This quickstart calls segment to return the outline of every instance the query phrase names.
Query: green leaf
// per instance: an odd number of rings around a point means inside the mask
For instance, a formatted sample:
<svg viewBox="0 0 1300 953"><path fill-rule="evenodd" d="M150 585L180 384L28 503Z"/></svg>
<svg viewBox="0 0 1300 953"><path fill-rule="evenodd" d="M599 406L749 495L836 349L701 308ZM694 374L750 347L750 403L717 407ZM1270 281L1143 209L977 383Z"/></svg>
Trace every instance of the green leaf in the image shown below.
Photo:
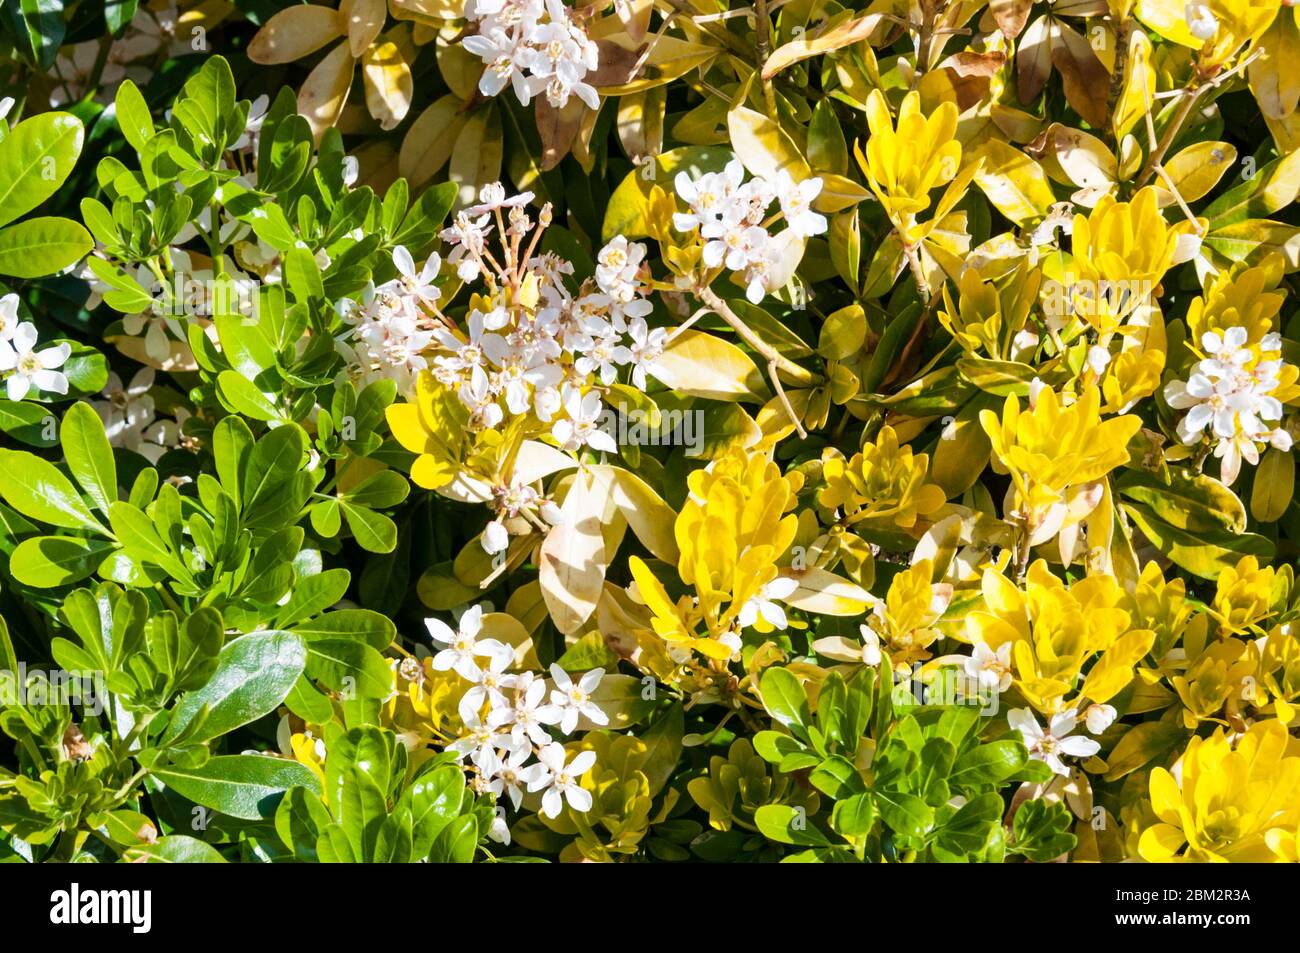
<svg viewBox="0 0 1300 953"><path fill-rule="evenodd" d="M1182 530L1158 518L1149 507L1138 504L1126 504L1122 507L1145 537L1162 553L1175 563L1192 574L1208 579L1214 579L1227 568L1234 568L1242 556L1253 555L1263 561L1271 559L1275 553L1275 545L1268 538L1257 534L1241 532L1199 530L1194 533Z"/></svg>
<svg viewBox="0 0 1300 953"><path fill-rule="evenodd" d="M228 643L220 652L216 670L203 688L185 695L175 708L170 725L163 739L164 743L180 734L201 709L207 708L207 716L196 733L186 740L199 742L218 737L273 711L282 703L305 668L308 653L301 638L291 633L278 631L263 631L242 636Z"/></svg>
<svg viewBox="0 0 1300 953"><path fill-rule="evenodd" d="M225 859L217 849L204 841L187 835L172 834L162 837L152 843L134 846L128 849L123 856L123 860L133 863L226 863Z"/></svg>
<svg viewBox="0 0 1300 953"><path fill-rule="evenodd" d="M396 525L390 518L367 507L356 505L349 501L343 500L341 504L342 513L358 544L367 551L377 553L388 553L395 549L397 541L397 532Z"/></svg>
<svg viewBox="0 0 1300 953"><path fill-rule="evenodd" d="M90 576L116 547L113 542L72 537L39 536L23 540L14 550L10 557L10 571L18 582L38 588L50 588L72 584Z"/></svg>
<svg viewBox="0 0 1300 953"><path fill-rule="evenodd" d="M933 810L918 797L912 794L896 791L875 791L876 803L882 818L887 826L897 834L909 837L919 837L925 834L933 822Z"/></svg>
<svg viewBox="0 0 1300 953"><path fill-rule="evenodd" d="M24 516L62 528L90 530L105 534L105 528L96 520L71 483L53 464L26 451L0 450L0 471L6 475L0 483L0 494L8 504Z"/></svg>
<svg viewBox="0 0 1300 953"><path fill-rule="evenodd" d="M306 644L307 655L306 673L309 678L322 682L330 691L343 692L351 689L363 697L382 699L388 695L392 688L391 672L382 654L364 642L348 639L314 639Z"/></svg>
<svg viewBox="0 0 1300 953"><path fill-rule="evenodd" d="M117 501L118 490L115 459L101 419L88 403L78 402L70 407L65 414L61 431L61 441L67 463L74 477L99 510L106 515L111 504Z"/></svg>
<svg viewBox="0 0 1300 953"><path fill-rule="evenodd" d="M809 825L804 809L782 804L769 804L758 808L755 814L755 821L760 831L769 839L782 843L803 846L830 846L830 842L821 831Z"/></svg>
<svg viewBox="0 0 1300 953"><path fill-rule="evenodd" d="M188 582L192 581L192 575L178 556L163 539L153 521L139 508L129 503L118 501L109 506L109 518L114 534L130 556L137 561L157 566L176 579Z"/></svg>
<svg viewBox="0 0 1300 953"><path fill-rule="evenodd" d="M1012 827L1012 849L1032 861L1040 863L1049 861L1074 848L1078 842L1076 836L1069 832L1073 820L1070 810L1063 801L1049 803L1040 799L1025 801L1016 811Z"/></svg>
<svg viewBox="0 0 1300 953"><path fill-rule="evenodd" d="M984 744L960 756L953 766L949 781L955 787L999 783L1015 775L1029 758L1024 745L1017 740L1003 740Z"/></svg>
<svg viewBox="0 0 1300 953"><path fill-rule="evenodd" d="M250 380L233 370L224 370L219 373L217 379L217 390L222 402L234 412L258 420L267 422L284 419L271 396L263 392Z"/></svg>
<svg viewBox="0 0 1300 953"><path fill-rule="evenodd" d="M25 279L55 274L76 263L93 249L94 241L83 226L67 218L53 217L38 217L0 228L0 274Z"/></svg>
<svg viewBox="0 0 1300 953"><path fill-rule="evenodd" d="M52 446L57 442L57 419L49 408L43 405L27 401L14 402L7 400L0 400L0 430L20 441L31 446L44 448Z"/></svg>
<svg viewBox="0 0 1300 953"><path fill-rule="evenodd" d="M458 815L464 798L465 782L464 772L456 765L444 765L420 775L403 793L401 802L411 810L413 837L412 855L418 858L427 857L436 837Z"/></svg>
<svg viewBox="0 0 1300 953"><path fill-rule="evenodd" d="M868 834L875 823L876 813L871 793L863 792L836 803L832 811L831 825L834 830L846 837L861 838Z"/></svg>
<svg viewBox="0 0 1300 953"><path fill-rule="evenodd" d="M350 638L363 641L379 652L388 648L396 636L396 627L388 617L378 612L362 609L340 609L320 615L309 621L294 625L289 630L308 640Z"/></svg>
<svg viewBox="0 0 1300 953"><path fill-rule="evenodd" d="M295 761L258 755L231 755L211 758L200 767L192 768L178 766L154 767L149 772L167 787L193 802L228 816L245 820L266 820L272 818L281 797L292 787L303 787L319 796L320 784L315 774L305 766Z"/></svg>
<svg viewBox="0 0 1300 953"><path fill-rule="evenodd" d="M760 681L760 687L764 705L768 712L777 722L790 729L795 729L806 738L810 721L810 714L805 691L797 678L785 668L771 667L764 671Z"/></svg>
<svg viewBox="0 0 1300 953"><path fill-rule="evenodd" d="M80 120L67 112L48 112L28 119L18 124L0 143L0 225L5 225L37 207L57 191L72 170L81 151L85 131Z"/></svg>
<svg viewBox="0 0 1300 953"><path fill-rule="evenodd" d="M0 14L6 22L15 41L15 47L28 59L42 71L47 70L53 65L66 33L63 0L8 0L7 4L0 2Z"/></svg>
<svg viewBox="0 0 1300 953"><path fill-rule="evenodd" d="M118 124L125 138L138 152L143 150L145 143L153 137L155 131L149 108L138 88L132 80L128 78L118 88L115 99L115 113Z"/></svg>
<svg viewBox="0 0 1300 953"><path fill-rule="evenodd" d="M298 859L306 861L317 861L316 845L322 830L332 822L331 816L318 796L304 788L296 787L289 790L277 808L275 816L276 831L286 846L293 850Z"/></svg>
<svg viewBox="0 0 1300 953"><path fill-rule="evenodd" d="M455 819L445 827L435 840L429 859L431 863L455 863L462 864L471 862L477 847L478 837L478 823L472 815L463 815Z"/></svg>

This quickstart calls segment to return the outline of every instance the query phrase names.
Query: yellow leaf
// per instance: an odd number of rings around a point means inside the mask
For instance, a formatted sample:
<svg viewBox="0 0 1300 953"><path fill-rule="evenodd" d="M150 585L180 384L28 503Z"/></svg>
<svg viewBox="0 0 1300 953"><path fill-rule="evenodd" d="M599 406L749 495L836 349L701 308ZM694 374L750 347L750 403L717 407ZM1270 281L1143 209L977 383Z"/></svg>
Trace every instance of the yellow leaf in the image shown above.
<svg viewBox="0 0 1300 953"><path fill-rule="evenodd" d="M387 15L387 6L385 0L342 0L338 13L340 26L347 34L352 55L358 58L369 48L382 29Z"/></svg>
<svg viewBox="0 0 1300 953"><path fill-rule="evenodd" d="M812 175L809 166L792 139L780 126L764 115L739 105L728 113L728 127L732 146L736 155L751 174L776 181L781 170L786 170L797 184Z"/></svg>
<svg viewBox="0 0 1300 953"><path fill-rule="evenodd" d="M607 491L615 506L619 508L633 532L651 554L667 563L675 564L681 556L672 531L677 515L651 486L635 474L615 466L593 466L591 471L607 483Z"/></svg>
<svg viewBox="0 0 1300 953"><path fill-rule="evenodd" d="M771 54L763 65L762 78L770 79L789 66L801 61L846 47L865 40L883 20L884 13L872 13L855 19L848 19L820 29L810 36L806 34L778 48Z"/></svg>
<svg viewBox="0 0 1300 953"><path fill-rule="evenodd" d="M399 174L407 180L412 191L417 192L435 176L449 160L455 142L467 118L462 112L463 102L453 94L447 94L436 100L419 115L407 130L399 154Z"/></svg>
<svg viewBox="0 0 1300 953"><path fill-rule="evenodd" d="M503 140L500 115L494 103L487 103L470 116L461 129L452 151L448 179L459 185L458 206L465 206L474 201L479 187L499 179L503 154Z"/></svg>
<svg viewBox="0 0 1300 953"><path fill-rule="evenodd" d="M720 400L751 400L760 402L766 399L766 385L760 372L748 355L734 344L703 332L688 329L676 335L650 368L650 372L669 387L688 395Z"/></svg>
<svg viewBox="0 0 1300 953"><path fill-rule="evenodd" d="M413 81L409 67L395 43L388 41L368 46L362 57L362 69L368 110L385 131L396 127L406 115L410 107L413 90Z"/></svg>
<svg viewBox="0 0 1300 953"><path fill-rule="evenodd" d="M1165 171L1185 201L1192 202L1206 195L1236 161L1237 149L1228 142L1205 141L1196 143L1182 150L1165 164ZM1162 207L1174 204L1175 197L1162 187L1163 181L1159 179L1155 181L1159 203Z"/></svg>
<svg viewBox="0 0 1300 953"><path fill-rule="evenodd" d="M1020 150L1002 141L990 139L976 150L972 160L984 159L984 166L975 176L975 181L993 204L1009 219L1020 226L1045 217L1055 200L1045 173L1038 163Z"/></svg>
<svg viewBox="0 0 1300 953"><path fill-rule="evenodd" d="M574 632L592 615L602 590L608 558L602 533L602 519L607 501L604 484L589 473L580 473L575 476L562 506L564 521L550 530L542 544L539 556L539 579L543 596L557 629L565 635Z"/></svg>
<svg viewBox="0 0 1300 953"><path fill-rule="evenodd" d="M341 36L337 11L322 6L298 5L282 10L267 20L249 43L247 54L250 60L260 65L272 65L286 63L305 57Z"/></svg>
<svg viewBox="0 0 1300 953"><path fill-rule="evenodd" d="M1149 652L1154 639L1154 632L1147 630L1134 630L1118 638L1101 656L1089 672L1080 693L1098 704L1107 702L1132 681L1134 674L1134 666Z"/></svg>
<svg viewBox="0 0 1300 953"><path fill-rule="evenodd" d="M1300 102L1300 71L1295 68L1300 59L1300 33L1294 16L1281 11L1259 42L1265 53L1253 61L1248 69L1249 83L1262 112L1268 119L1279 120L1291 116Z"/></svg>
<svg viewBox="0 0 1300 953"><path fill-rule="evenodd" d="M297 103L298 113L306 118L317 142L326 129L335 124L345 105L351 84L355 62L346 43L340 43L311 71L299 92Z"/></svg>
<svg viewBox="0 0 1300 953"><path fill-rule="evenodd" d="M1295 484L1295 466L1293 452L1269 448L1264 454L1256 471L1250 504L1251 513L1259 522L1273 522L1281 518L1293 499Z"/></svg>
<svg viewBox="0 0 1300 953"><path fill-rule="evenodd" d="M854 616L864 612L873 599L869 593L856 584L833 573L817 567L811 567L802 571L788 570L781 574L798 582L798 588L784 600L789 606L813 613L838 616Z"/></svg>

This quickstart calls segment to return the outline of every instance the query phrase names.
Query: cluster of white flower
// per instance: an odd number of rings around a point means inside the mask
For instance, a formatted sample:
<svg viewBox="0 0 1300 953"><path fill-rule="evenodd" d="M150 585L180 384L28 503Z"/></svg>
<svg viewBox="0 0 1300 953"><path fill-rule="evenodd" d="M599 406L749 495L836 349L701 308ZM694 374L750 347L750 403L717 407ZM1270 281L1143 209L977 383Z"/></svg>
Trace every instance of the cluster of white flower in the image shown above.
<svg viewBox="0 0 1300 953"><path fill-rule="evenodd" d="M13 293L0 297L0 376L4 381L8 400L21 401L34 389L57 394L66 394L69 386L67 378L60 370L71 354L71 346L65 343L37 350L38 334L35 324L18 320L18 296Z"/></svg>
<svg viewBox="0 0 1300 953"><path fill-rule="evenodd" d="M1248 331L1242 327L1230 327L1223 331L1206 331L1200 342L1207 357L1195 364L1187 381L1171 381L1163 393L1171 408L1189 411L1177 425L1178 436L1186 446L1200 443L1206 430L1214 443L1214 455L1220 459L1223 482L1230 484L1236 480L1243 457L1253 465L1259 462L1259 451L1266 443L1285 452L1292 448L1291 434L1278 424L1283 416L1282 403L1272 394L1280 385L1281 359L1281 337L1276 333L1265 334L1256 348L1248 345Z"/></svg>
<svg viewBox="0 0 1300 953"><path fill-rule="evenodd" d="M682 171L675 179L676 194L689 205L689 211L673 215L675 229L686 234L698 228L704 243L702 259L708 269L723 266L742 277L748 299L755 304L788 279L784 264L793 243L827 231L827 219L810 207L822 190L822 179L814 177L795 183L787 171L781 170L775 182L758 176L744 182L744 165L734 159L720 172L702 173L697 179ZM772 203L778 202L787 227L774 236L769 230L779 216L767 214Z"/></svg>
<svg viewBox="0 0 1300 953"><path fill-rule="evenodd" d="M531 192L508 198L499 182L481 189L480 203L461 212L441 237L453 247L448 257L462 281L484 280L488 288L469 312L467 334L445 328L435 331L438 342L447 353L433 360L433 373L443 385L454 388L471 414L471 428L494 428L508 415L530 415L549 428L559 447L573 453L585 447L610 453L618 451L613 438L599 426L604 410L599 388L615 384L620 368L629 368L632 383L642 390L667 341L664 328L650 329L645 319L652 311L640 274L646 248L618 236L598 252L594 279L584 280L575 296L564 281L573 274L573 265L552 253L535 254L541 234L550 223L550 205L543 208L535 227L524 206L533 198ZM499 259L487 245L494 231L500 240Z"/></svg>
<svg viewBox="0 0 1300 953"><path fill-rule="evenodd" d="M550 819L559 815L566 801L574 810L585 812L592 806L592 795L578 783L595 763L595 752L584 751L570 757L563 744L553 738L552 731L567 735L576 731L581 717L596 725L608 724L608 716L591 698L604 673L603 669L591 669L575 681L558 665L550 666L552 688L534 672L509 673L515 650L499 640L482 637L482 606L475 606L462 613L455 631L438 619L425 620L431 639L443 648L432 657L431 664L436 671L453 671L468 684L457 709L465 730L447 749L463 759L468 757L475 773L474 786L481 792L508 797L513 808L518 811L526 792L542 792L541 813ZM508 842L509 831L501 822L493 835Z"/></svg>
<svg viewBox="0 0 1300 953"><path fill-rule="evenodd" d="M434 253L418 269L408 249L399 245L392 254L398 277L377 287L368 287L359 303L350 299L339 301L338 312L343 319L354 326L337 341L337 347L347 361L353 376L363 384L382 379L394 379L400 392L409 394L414 388L416 376L429 366L424 352L432 346L434 338L432 311L441 292L433 283L441 268L441 257Z"/></svg>
<svg viewBox="0 0 1300 953"><path fill-rule="evenodd" d="M465 18L477 24L478 33L464 38L463 47L488 65L479 81L479 91L486 96L495 96L510 84L521 103L526 106L533 97L543 93L552 107L564 107L574 95L593 110L599 108L599 98L594 87L584 80L598 64L598 48L561 0L467 0Z"/></svg>
<svg viewBox="0 0 1300 953"><path fill-rule="evenodd" d="M155 381L154 368L142 367L132 378L129 384L125 384L116 372L110 372L102 396L106 399L92 402L104 425L110 445L124 448L140 454L156 464L164 452L181 444L181 426L190 414L183 408L176 408L176 420L158 419L154 400L149 392Z"/></svg>

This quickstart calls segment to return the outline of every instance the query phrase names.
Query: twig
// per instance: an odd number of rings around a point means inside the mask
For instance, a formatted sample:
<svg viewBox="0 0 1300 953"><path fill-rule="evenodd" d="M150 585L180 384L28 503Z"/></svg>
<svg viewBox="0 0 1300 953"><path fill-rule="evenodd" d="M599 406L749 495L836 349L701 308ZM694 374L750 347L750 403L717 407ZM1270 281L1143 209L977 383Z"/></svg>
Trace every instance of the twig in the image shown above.
<svg viewBox="0 0 1300 953"><path fill-rule="evenodd" d="M734 313L726 303L708 287L702 287L697 290L698 296L709 308L729 325L745 343L766 360L770 378L776 394L801 438L808 436L792 407L781 383L780 373L784 373L791 382L811 387L821 379L783 356L749 328L741 318Z"/></svg>
<svg viewBox="0 0 1300 953"><path fill-rule="evenodd" d="M764 67L770 52L770 41L771 23L766 0L755 0L756 42L756 51L757 69L769 118L774 122L779 122L779 118L774 89L771 79L764 76Z"/></svg>

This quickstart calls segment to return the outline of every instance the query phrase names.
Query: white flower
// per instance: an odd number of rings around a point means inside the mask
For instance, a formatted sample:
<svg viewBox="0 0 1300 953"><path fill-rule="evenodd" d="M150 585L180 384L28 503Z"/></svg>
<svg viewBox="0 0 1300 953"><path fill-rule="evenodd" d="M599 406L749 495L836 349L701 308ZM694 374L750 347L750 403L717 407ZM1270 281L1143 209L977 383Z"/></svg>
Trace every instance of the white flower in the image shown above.
<svg viewBox="0 0 1300 953"><path fill-rule="evenodd" d="M628 334L632 342L626 349L627 353L624 362L632 368L632 381L635 387L644 392L647 386L646 375L647 371L653 372L653 366L662 355L667 342L667 331L663 328L650 329L642 318L634 318L628 325Z"/></svg>
<svg viewBox="0 0 1300 953"><path fill-rule="evenodd" d="M1012 683L1011 654L1012 641L1004 643L995 651L982 642L973 646L972 655L964 662L964 669L967 676L975 681L981 689L991 689L999 693L1006 691Z"/></svg>
<svg viewBox="0 0 1300 953"><path fill-rule="evenodd" d="M580 812L587 812L592 805L592 795L577 783L595 764L596 752L588 750L579 752L566 764L567 753L563 745L553 741L538 752L539 762L521 772L526 778L528 792L544 791L542 802L542 814L548 818L555 818L560 814L566 799L570 807Z"/></svg>
<svg viewBox="0 0 1300 953"><path fill-rule="evenodd" d="M1030 708L1014 709L1007 716L1009 725L1020 732L1025 744L1033 758L1044 761L1057 774L1068 776L1069 770L1061 760L1061 756L1080 757L1089 757L1096 754L1100 749L1099 743L1083 736L1070 736L1076 725L1076 712L1072 709L1054 715L1046 731L1041 727Z"/></svg>
<svg viewBox="0 0 1300 953"><path fill-rule="evenodd" d="M1100 734L1107 730L1117 717L1117 712L1115 708L1107 704L1092 704L1085 711L1085 721L1088 731L1094 734Z"/></svg>
<svg viewBox="0 0 1300 953"><path fill-rule="evenodd" d="M405 292L415 297L429 301L436 301L441 293L434 283L438 276L441 266L441 259L436 253L429 256L421 269L417 271L411 253L403 246L397 246L393 253L393 261L399 273L398 283Z"/></svg>
<svg viewBox="0 0 1300 953"><path fill-rule="evenodd" d="M474 606L463 613L455 631L440 620L431 618L425 620L425 625L433 641L448 646L433 656L431 664L434 669L440 671L452 670L467 680L477 681L481 672L476 658L502 659L507 666L514 658L514 650L496 639L478 639L482 624L482 606Z"/></svg>
<svg viewBox="0 0 1300 953"><path fill-rule="evenodd" d="M482 640L479 644L494 642L510 653L508 657L496 650L487 656L487 665L477 669L475 676L469 680L475 683L465 692L458 705L458 712L463 722L473 717L479 712L486 701L492 710L509 707L509 700L504 692L516 684L518 676L505 673L513 658L513 650L494 640Z"/></svg>
<svg viewBox="0 0 1300 953"><path fill-rule="evenodd" d="M65 375L57 370L66 362L71 352L70 344L63 343L36 352L38 333L34 324L22 322L15 330L11 339L0 342L0 372L9 372L6 381L7 396L13 401L21 401L34 388L51 393L64 394L68 393L68 381Z"/></svg>
<svg viewBox="0 0 1300 953"><path fill-rule="evenodd" d="M1086 360L1089 367L1096 376L1100 377L1109 365L1111 358L1109 351L1105 348L1094 344L1087 352Z"/></svg>
<svg viewBox="0 0 1300 953"><path fill-rule="evenodd" d="M785 611L776 601L786 599L795 592L798 587L797 581L790 577L778 576L761 587L759 591L742 605L738 618L739 624L745 628L752 626L760 617L774 629L784 630L788 623Z"/></svg>
<svg viewBox="0 0 1300 953"><path fill-rule="evenodd" d="M489 715L488 724L497 728L509 726L514 743L527 748L529 743L540 746L551 743L552 739L544 726L562 723L565 714L558 705L545 703L546 686L544 681L531 672L520 673L514 688L514 702L510 707L494 709Z"/></svg>
<svg viewBox="0 0 1300 953"><path fill-rule="evenodd" d="M499 181L484 185L479 192L479 203L467 209L464 213L473 219L491 212L504 209L522 208L534 199L534 193L530 191L525 191L513 196L507 196L504 185Z"/></svg>
<svg viewBox="0 0 1300 953"><path fill-rule="evenodd" d="M503 522L498 519L488 523L483 532L481 541L484 551L493 555L505 551L509 546L509 533Z"/></svg>
<svg viewBox="0 0 1300 953"><path fill-rule="evenodd" d="M168 323L167 318L144 313L123 316L122 322L123 329L127 335L136 336L145 330L145 351L150 358L161 363L167 360L171 355L171 343L168 334Z"/></svg>
<svg viewBox="0 0 1300 953"><path fill-rule="evenodd" d="M719 220L739 187L744 175L744 166L737 160L731 160L721 173L706 173L694 180L685 172L679 173L673 181L679 197L689 205L691 212L674 214L674 228L681 232L689 232L698 227Z"/></svg>
<svg viewBox="0 0 1300 953"><path fill-rule="evenodd" d="M861 653L862 663L874 667L879 665L882 659L879 635L873 628L863 623L860 627L860 633L863 643Z"/></svg>
<svg viewBox="0 0 1300 953"><path fill-rule="evenodd" d="M811 210L811 204L821 192L824 181L819 177L813 177L796 184L787 170L781 169L778 175L776 191L788 228L797 235L805 238L820 234L827 230L827 221L824 216Z"/></svg>
<svg viewBox="0 0 1300 953"><path fill-rule="evenodd" d="M506 755L503 759L494 746L479 747L471 754L471 759L483 777L487 780L486 789L499 799L503 793L508 796L514 809L518 810L523 800L524 764L532 754L532 749L527 743L511 745L503 749Z"/></svg>
<svg viewBox="0 0 1300 953"><path fill-rule="evenodd" d="M499 732L481 719L477 711L472 711L468 719L463 719L465 732L445 748L462 760L468 755L476 761L483 758L486 752L492 751L499 747L509 748L513 743L510 734Z"/></svg>
<svg viewBox="0 0 1300 953"><path fill-rule="evenodd" d="M251 102L249 112L244 131L238 139L229 147L232 151L251 150L257 149L260 132L268 111L270 102L269 95L261 94Z"/></svg>
<svg viewBox="0 0 1300 953"><path fill-rule="evenodd" d="M587 672L575 683L558 664L552 664L550 670L554 686L550 698L560 717L558 723L561 731L567 735L575 731L580 715L598 725L608 724L608 716L591 699L591 694L599 684L604 674L603 668L593 669Z"/></svg>
<svg viewBox="0 0 1300 953"><path fill-rule="evenodd" d="M602 415L602 407L599 394L593 391L582 397L576 389L571 390L564 402L564 408L568 416L553 425L552 434L563 450L576 451L586 446L598 451L616 453L618 448L613 438L599 427L599 421Z"/></svg>
<svg viewBox="0 0 1300 953"><path fill-rule="evenodd" d="M106 434L111 445L135 448L130 445L140 441L143 430L155 419L155 407L153 399L148 393L154 384L155 374L153 367L142 367L133 377L129 385L125 386L116 372L110 372L102 394L107 400L91 402L104 424Z"/></svg>
<svg viewBox="0 0 1300 953"><path fill-rule="evenodd" d="M18 312L19 300L17 294L11 293L0 297L0 341L7 341L11 340L20 323Z"/></svg>
<svg viewBox="0 0 1300 953"><path fill-rule="evenodd" d="M1185 17L1189 30L1196 38L1206 42L1213 40L1219 28L1219 22L1213 13L1207 0L1188 0L1185 6Z"/></svg>
<svg viewBox="0 0 1300 953"><path fill-rule="evenodd" d="M1210 356L1194 365L1187 381L1170 381L1163 393L1171 408L1188 411L1175 428L1181 441L1187 445L1198 444L1206 433L1214 443L1214 456L1221 460L1221 477L1228 485L1235 481L1243 459L1257 465L1260 447L1265 444L1290 449L1290 435L1278 425L1284 409L1273 393L1280 385L1280 338L1275 334L1265 335L1258 345L1259 353L1247 345L1248 331L1235 325L1221 331L1207 331L1201 338L1202 349Z"/></svg>
<svg viewBox="0 0 1300 953"><path fill-rule="evenodd" d="M495 96L508 85L512 86L521 104L528 105L532 94L526 79L527 72L536 58L536 51L500 29L466 37L462 42L462 47L488 65L480 77L478 88L483 96Z"/></svg>

